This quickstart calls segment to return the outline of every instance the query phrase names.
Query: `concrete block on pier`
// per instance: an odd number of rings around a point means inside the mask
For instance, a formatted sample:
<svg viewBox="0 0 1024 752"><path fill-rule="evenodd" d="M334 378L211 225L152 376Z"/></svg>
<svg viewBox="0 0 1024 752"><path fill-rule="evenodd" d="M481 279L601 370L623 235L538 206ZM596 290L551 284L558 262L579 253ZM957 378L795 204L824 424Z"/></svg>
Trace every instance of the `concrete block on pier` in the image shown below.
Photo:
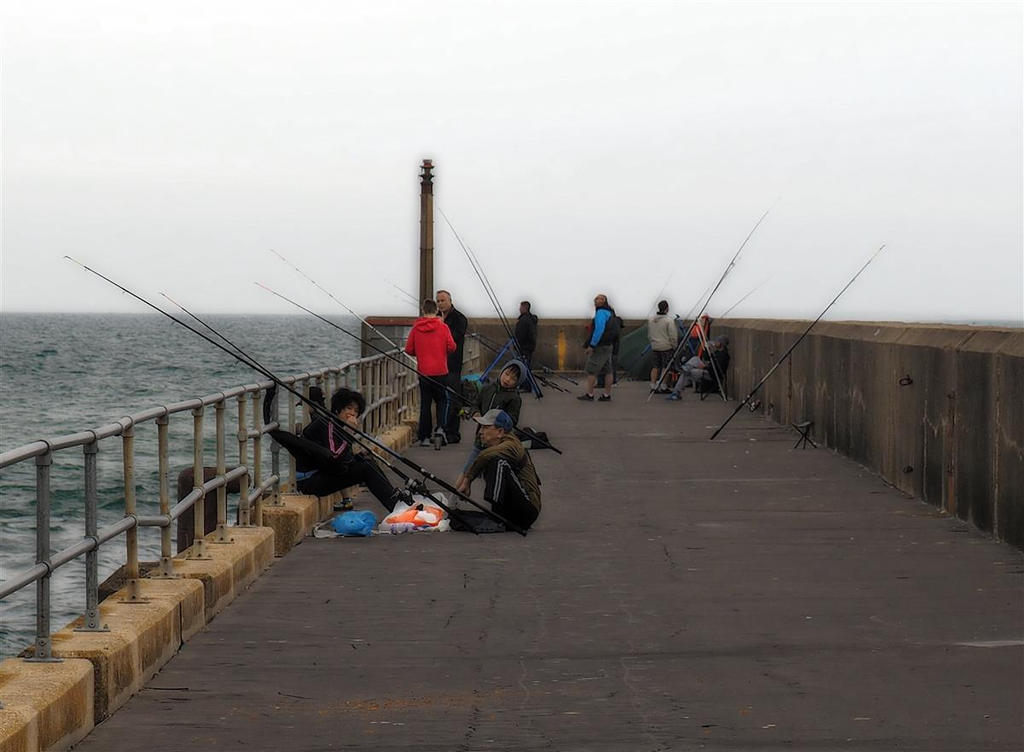
<svg viewBox="0 0 1024 752"><path fill-rule="evenodd" d="M65 659L84 659L93 665L90 679L93 683L94 719L101 722L122 705L177 652L181 644L205 624L202 586L192 580L155 580L141 579L139 583L139 601L129 602L129 588L124 588L99 604L100 624L110 627L106 632L77 632L74 628L83 626L84 621L81 617L54 634L52 638L52 654Z"/></svg>
<svg viewBox="0 0 1024 752"><path fill-rule="evenodd" d="M87 660L72 659L57 663L28 663L17 657L0 662L0 702L4 703L0 715L0 752L37 752L67 749L85 737L94 728L93 665Z"/></svg>
<svg viewBox="0 0 1024 752"><path fill-rule="evenodd" d="M273 562L274 552L274 530L269 527L235 527L227 528L232 541L224 544L214 543L216 533L206 537L205 551L209 558L203 559L186 559L183 553L173 560L175 573L187 578L199 580L203 586L205 601L205 620L209 621L225 607Z"/></svg>
<svg viewBox="0 0 1024 752"><path fill-rule="evenodd" d="M316 496L288 493L281 495L281 506L263 506L263 523L274 531L274 555L281 558L307 535L322 517L320 500Z"/></svg>

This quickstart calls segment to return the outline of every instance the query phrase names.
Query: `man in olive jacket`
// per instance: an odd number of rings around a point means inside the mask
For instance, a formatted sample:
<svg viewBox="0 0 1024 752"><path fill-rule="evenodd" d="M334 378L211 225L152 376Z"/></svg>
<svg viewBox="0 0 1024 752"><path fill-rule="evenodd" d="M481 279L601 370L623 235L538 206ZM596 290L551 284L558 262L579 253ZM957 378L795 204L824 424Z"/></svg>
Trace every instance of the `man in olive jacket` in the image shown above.
<svg viewBox="0 0 1024 752"><path fill-rule="evenodd" d="M485 482L484 499L492 504L492 511L525 531L533 524L539 515L541 507L540 481L528 452L513 434L514 425L510 416L502 410L494 409L473 419L481 426L480 433L485 447L466 471L456 480L456 488L462 493L469 495L472 480L483 475Z"/></svg>

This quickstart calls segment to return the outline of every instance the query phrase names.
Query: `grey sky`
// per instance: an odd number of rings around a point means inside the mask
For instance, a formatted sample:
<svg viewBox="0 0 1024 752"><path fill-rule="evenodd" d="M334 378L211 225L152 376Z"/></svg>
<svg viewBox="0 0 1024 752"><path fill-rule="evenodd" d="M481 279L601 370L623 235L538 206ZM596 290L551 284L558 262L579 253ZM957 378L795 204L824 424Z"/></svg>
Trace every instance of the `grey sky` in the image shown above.
<svg viewBox="0 0 1024 752"><path fill-rule="evenodd" d="M138 305L61 259L66 252L153 297L162 290L198 311L289 311L251 283L262 280L328 314L341 310L267 251L275 247L363 315L412 311L383 279L416 291L418 163L427 156L437 163L436 199L477 254L508 312L528 296L540 315L585 315L594 292L605 291L622 314L645 315L663 286L676 312L684 312L717 276L763 210L777 202L710 308L718 314L764 280L770 280L732 314L814 317L880 243L888 247L829 317L923 320L1021 319L1024 269L1022 230L1022 3L915 3L451 2L90 2L6 2L2 14L3 231L2 310L140 310ZM471 316L492 312L469 264L438 216L436 279Z"/></svg>

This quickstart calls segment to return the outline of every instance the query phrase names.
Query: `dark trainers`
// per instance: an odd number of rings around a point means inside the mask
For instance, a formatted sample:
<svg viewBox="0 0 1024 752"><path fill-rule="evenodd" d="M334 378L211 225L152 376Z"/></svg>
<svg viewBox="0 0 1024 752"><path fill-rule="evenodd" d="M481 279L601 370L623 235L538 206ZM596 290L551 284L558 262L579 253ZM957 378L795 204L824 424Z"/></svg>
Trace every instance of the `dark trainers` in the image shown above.
<svg viewBox="0 0 1024 752"><path fill-rule="evenodd" d="M597 401L602 402L607 402L612 400L610 399L612 399L610 395L603 395L599 397L598 397Z"/></svg>
<svg viewBox="0 0 1024 752"><path fill-rule="evenodd" d="M594 396L592 395L587 394L584 394L577 396L577 399L583 401L594 401Z"/></svg>

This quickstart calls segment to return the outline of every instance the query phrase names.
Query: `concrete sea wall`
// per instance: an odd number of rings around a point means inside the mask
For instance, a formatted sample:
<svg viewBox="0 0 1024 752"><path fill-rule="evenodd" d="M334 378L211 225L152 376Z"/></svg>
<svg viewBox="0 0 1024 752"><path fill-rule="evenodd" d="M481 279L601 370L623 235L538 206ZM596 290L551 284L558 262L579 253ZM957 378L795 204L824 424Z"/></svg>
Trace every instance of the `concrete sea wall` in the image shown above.
<svg viewBox="0 0 1024 752"><path fill-rule="evenodd" d="M881 323L819 323L758 392L761 413L782 424L813 420L812 436L816 441L867 466L899 489L969 522L1016 547L1024 547L1024 331L1009 329ZM729 335L732 358L728 380L730 398L742 399L808 325L808 321L750 320L715 321L712 335Z"/></svg>

